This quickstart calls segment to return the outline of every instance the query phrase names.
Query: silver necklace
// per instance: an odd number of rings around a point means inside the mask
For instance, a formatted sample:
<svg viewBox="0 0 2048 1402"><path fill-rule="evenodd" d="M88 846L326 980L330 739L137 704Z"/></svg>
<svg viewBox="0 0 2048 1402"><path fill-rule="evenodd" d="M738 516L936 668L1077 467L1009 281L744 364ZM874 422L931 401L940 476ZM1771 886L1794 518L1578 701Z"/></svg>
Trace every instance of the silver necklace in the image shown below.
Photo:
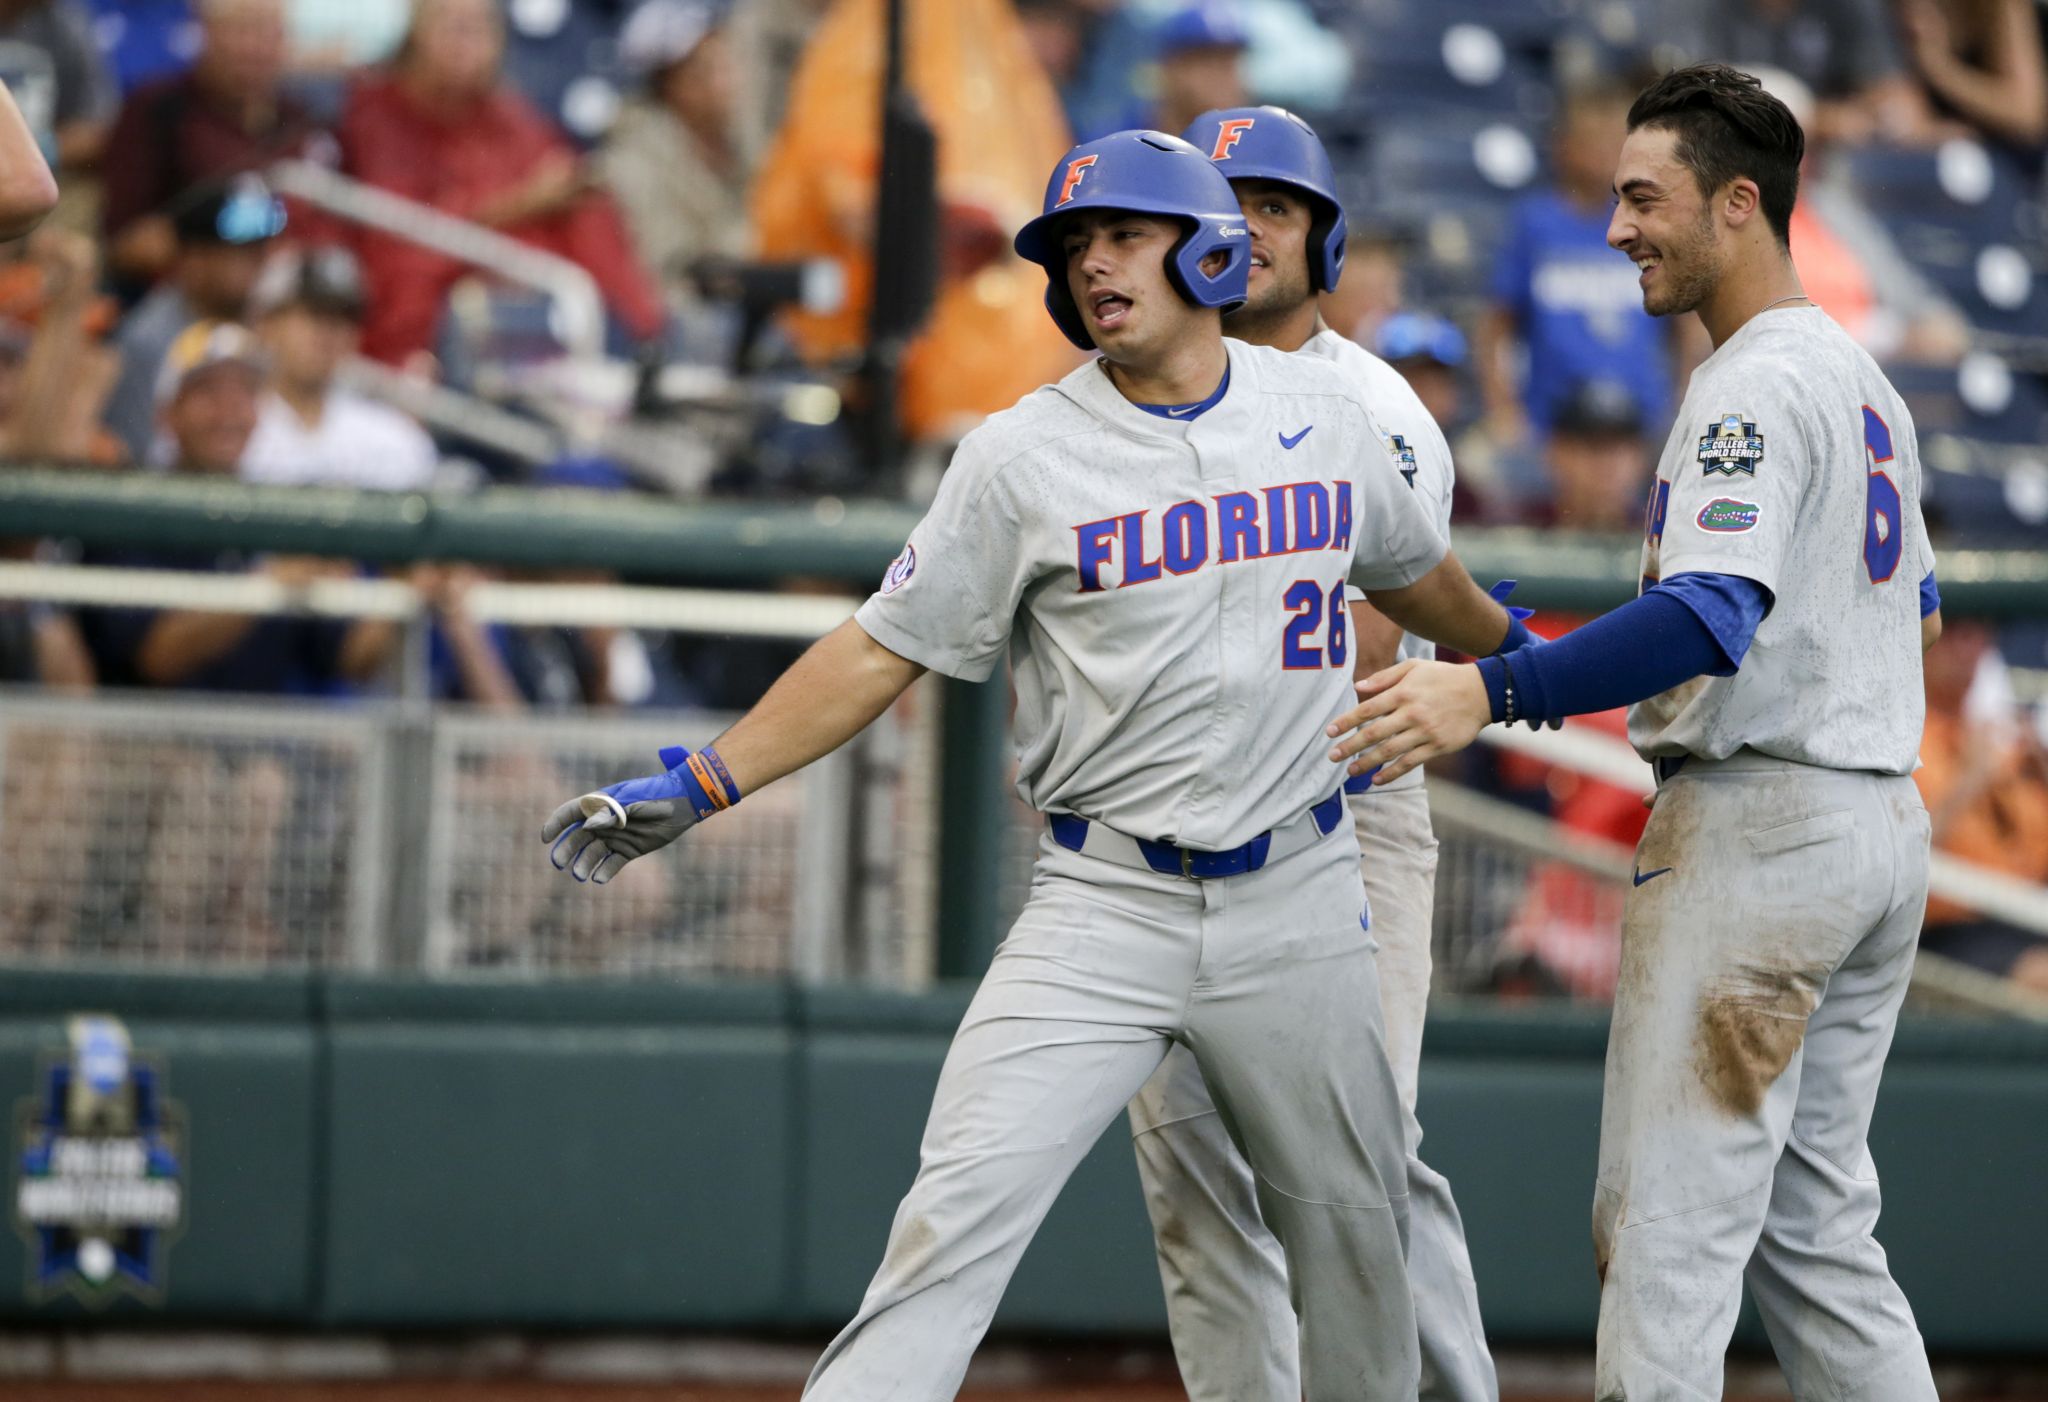
<svg viewBox="0 0 2048 1402"><path fill-rule="evenodd" d="M1810 301L1806 294L1800 293L1781 298L1760 309L1758 314L1772 309L1787 302L1800 301Z"/></svg>

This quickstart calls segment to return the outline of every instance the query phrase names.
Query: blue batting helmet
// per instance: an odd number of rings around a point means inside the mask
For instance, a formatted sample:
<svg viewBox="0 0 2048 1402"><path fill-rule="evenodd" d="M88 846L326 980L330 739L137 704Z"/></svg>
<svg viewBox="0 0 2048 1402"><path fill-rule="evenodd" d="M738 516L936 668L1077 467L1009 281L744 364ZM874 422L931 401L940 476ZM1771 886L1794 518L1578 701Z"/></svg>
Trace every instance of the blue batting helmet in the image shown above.
<svg viewBox="0 0 2048 1402"><path fill-rule="evenodd" d="M1046 307L1063 333L1082 350L1095 348L1068 287L1065 256L1056 233L1059 221L1068 214L1091 209L1122 210L1178 218L1188 230L1167 254L1165 268L1169 281L1185 300L1196 306L1233 311L1246 299L1249 270L1249 239L1236 198L1224 178L1202 153L1178 137L1156 131L1126 130L1072 147L1053 170L1045 191L1042 214L1022 227L1013 242L1019 256L1042 265L1047 274ZM1203 273L1201 263L1218 250L1229 256L1215 275Z"/></svg>
<svg viewBox="0 0 2048 1402"><path fill-rule="evenodd" d="M1337 198L1332 164L1316 133L1302 119L1279 107L1264 106L1213 110L1197 118L1183 134L1231 180L1260 179L1288 185L1308 196L1313 216L1307 240L1311 289L1320 292L1333 290L1341 277L1347 233L1346 216Z"/></svg>

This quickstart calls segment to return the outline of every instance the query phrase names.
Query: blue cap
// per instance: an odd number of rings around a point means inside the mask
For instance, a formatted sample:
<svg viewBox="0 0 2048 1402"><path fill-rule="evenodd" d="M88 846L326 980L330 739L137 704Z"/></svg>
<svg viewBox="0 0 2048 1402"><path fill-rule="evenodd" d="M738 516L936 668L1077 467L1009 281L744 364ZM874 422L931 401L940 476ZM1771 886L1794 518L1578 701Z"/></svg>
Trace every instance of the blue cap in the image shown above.
<svg viewBox="0 0 2048 1402"><path fill-rule="evenodd" d="M1455 368L1464 364L1467 354L1467 343L1461 331L1450 321L1428 313L1402 312L1387 318L1378 330L1373 349L1382 359L1393 362L1424 358L1431 359L1442 365Z"/></svg>
<svg viewBox="0 0 2048 1402"><path fill-rule="evenodd" d="M1065 256L1058 238L1058 222L1067 215L1089 209L1120 210L1178 218L1188 230L1166 255L1166 274L1177 292L1192 305L1234 311L1247 298L1250 242L1238 202L1227 180L1202 152L1180 138L1158 131L1126 130L1074 146L1054 168L1044 194L1042 214L1019 230L1013 243L1017 254L1047 270L1046 308L1065 335L1083 350L1095 348L1068 287ZM1224 266L1213 275L1202 272L1201 263L1218 250L1228 255Z"/></svg>
<svg viewBox="0 0 2048 1402"><path fill-rule="evenodd" d="M1224 0L1203 0L1167 15L1156 31L1155 40L1158 54L1163 57L1198 48L1222 48L1243 49L1249 46L1249 35L1237 6Z"/></svg>
<svg viewBox="0 0 2048 1402"><path fill-rule="evenodd" d="M1196 118L1183 133L1185 139L1207 155L1230 180L1265 180L1290 186L1308 196L1313 215L1307 241L1312 291L1332 291L1341 276L1347 236L1346 214L1336 195L1335 173L1326 151L1313 129L1299 117L1277 106L1261 106L1211 110Z"/></svg>

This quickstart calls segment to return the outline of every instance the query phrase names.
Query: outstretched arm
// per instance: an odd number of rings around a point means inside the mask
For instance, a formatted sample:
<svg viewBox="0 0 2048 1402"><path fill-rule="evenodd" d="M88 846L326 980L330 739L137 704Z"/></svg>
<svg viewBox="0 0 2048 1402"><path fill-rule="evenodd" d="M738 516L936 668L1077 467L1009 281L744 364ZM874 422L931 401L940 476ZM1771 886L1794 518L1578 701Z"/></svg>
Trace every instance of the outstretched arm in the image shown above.
<svg viewBox="0 0 2048 1402"><path fill-rule="evenodd" d="M1351 760L1351 774L1381 768L1378 783L1390 782L1430 758L1464 748L1488 722L1548 721L1630 705L1702 675L1731 675L1737 670L1771 601L1769 592L1753 580L1716 573L1677 576L1565 637L1461 666L1408 660L1358 685L1364 701L1328 728L1332 738L1343 737L1330 757Z"/></svg>
<svg viewBox="0 0 2048 1402"><path fill-rule="evenodd" d="M741 792L751 792L809 764L840 747L880 716L926 669L877 643L856 621L849 619L803 654L748 713L714 743Z"/></svg>
<svg viewBox="0 0 2048 1402"><path fill-rule="evenodd" d="M674 841L695 824L739 802L744 795L797 770L839 747L878 717L925 669L877 643L855 620L848 620L807 651L744 717L712 745L694 754L678 747L662 751L663 773L610 786L562 803L543 824L542 841L552 844L551 861L581 881L608 882L626 863Z"/></svg>

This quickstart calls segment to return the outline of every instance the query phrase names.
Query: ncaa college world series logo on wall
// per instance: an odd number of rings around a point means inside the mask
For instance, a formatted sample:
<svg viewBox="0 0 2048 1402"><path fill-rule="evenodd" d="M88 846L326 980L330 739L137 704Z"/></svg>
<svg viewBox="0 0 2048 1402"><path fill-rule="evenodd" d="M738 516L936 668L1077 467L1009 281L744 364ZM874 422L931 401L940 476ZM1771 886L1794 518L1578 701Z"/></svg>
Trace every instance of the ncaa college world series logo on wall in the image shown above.
<svg viewBox="0 0 2048 1402"><path fill-rule="evenodd" d="M68 1294L98 1308L125 1294L155 1304L163 1299L168 1248L184 1222L184 1110L165 1093L163 1073L153 1061L133 1054L124 1024L109 1015L78 1015L68 1022L69 1050L40 1056L34 1094L17 1105L16 1225L28 1248L28 1296L39 1303Z"/></svg>

